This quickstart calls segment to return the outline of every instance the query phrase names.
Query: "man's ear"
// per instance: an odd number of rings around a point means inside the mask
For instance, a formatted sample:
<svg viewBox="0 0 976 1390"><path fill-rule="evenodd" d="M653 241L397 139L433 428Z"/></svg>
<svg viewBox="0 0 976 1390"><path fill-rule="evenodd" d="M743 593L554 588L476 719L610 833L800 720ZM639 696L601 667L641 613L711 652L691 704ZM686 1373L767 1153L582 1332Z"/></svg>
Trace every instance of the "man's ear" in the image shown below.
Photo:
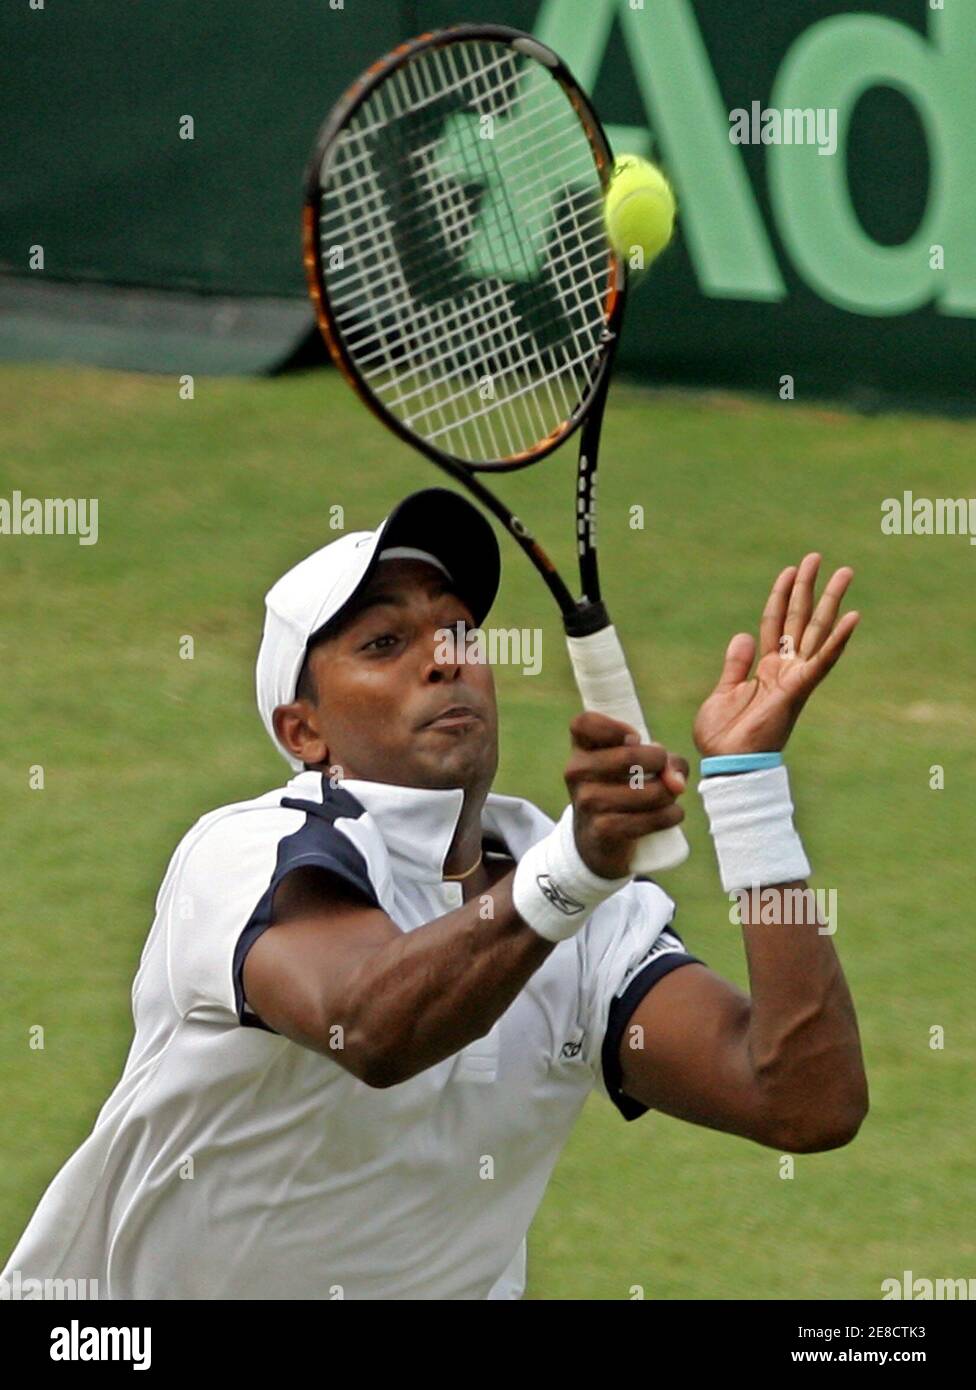
<svg viewBox="0 0 976 1390"><path fill-rule="evenodd" d="M276 708L273 713L273 725L278 739L291 754L300 761L313 767L326 763L329 757L328 745L318 728L318 713L314 705L302 698Z"/></svg>

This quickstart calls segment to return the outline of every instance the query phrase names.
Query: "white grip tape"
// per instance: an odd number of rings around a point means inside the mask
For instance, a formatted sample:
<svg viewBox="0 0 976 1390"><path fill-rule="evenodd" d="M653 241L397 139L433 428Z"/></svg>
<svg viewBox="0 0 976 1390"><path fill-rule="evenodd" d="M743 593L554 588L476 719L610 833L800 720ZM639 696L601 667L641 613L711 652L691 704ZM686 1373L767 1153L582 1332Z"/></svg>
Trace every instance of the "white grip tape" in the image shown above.
<svg viewBox="0 0 976 1390"><path fill-rule="evenodd" d="M735 775L706 777L698 785L708 818L717 856L723 889L731 893L761 885L774 885L807 879L811 870L800 839L793 825L793 809L786 766Z"/></svg>
<svg viewBox="0 0 976 1390"><path fill-rule="evenodd" d="M636 729L645 743L652 741L644 718L624 652L613 624L600 631L582 638L567 637L567 644L576 682L584 708L627 723ZM680 828L674 827L647 836L636 842L630 866L633 874L647 873L678 866L688 857L689 847Z"/></svg>
<svg viewBox="0 0 976 1390"><path fill-rule="evenodd" d="M632 874L611 881L595 875L584 862L576 846L573 828L573 806L568 805L558 823L548 836L530 848L522 857L515 872L512 891L515 910L525 923L547 940L555 943L575 935L598 905L631 881Z"/></svg>

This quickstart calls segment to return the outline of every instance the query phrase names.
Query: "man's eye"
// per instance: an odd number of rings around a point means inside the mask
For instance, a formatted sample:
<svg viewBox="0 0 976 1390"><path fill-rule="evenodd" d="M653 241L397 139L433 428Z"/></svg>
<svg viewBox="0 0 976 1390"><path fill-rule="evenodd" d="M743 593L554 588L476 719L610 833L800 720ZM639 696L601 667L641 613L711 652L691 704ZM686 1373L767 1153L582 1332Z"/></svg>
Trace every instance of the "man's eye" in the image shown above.
<svg viewBox="0 0 976 1390"><path fill-rule="evenodd" d="M384 633L366 643L363 649L366 650L373 648L380 650L388 649L385 644L390 643L395 643L397 639L396 635L392 633Z"/></svg>

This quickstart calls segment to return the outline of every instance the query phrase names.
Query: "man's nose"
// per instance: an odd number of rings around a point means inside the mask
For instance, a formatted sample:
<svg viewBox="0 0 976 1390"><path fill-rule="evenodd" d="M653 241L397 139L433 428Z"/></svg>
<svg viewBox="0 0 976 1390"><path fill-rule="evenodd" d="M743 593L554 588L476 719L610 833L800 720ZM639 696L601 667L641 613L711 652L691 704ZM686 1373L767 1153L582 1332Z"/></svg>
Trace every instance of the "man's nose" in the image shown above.
<svg viewBox="0 0 976 1390"><path fill-rule="evenodd" d="M464 643L464 632L459 634L456 627L447 629L439 628L432 631L424 667L424 678L427 683L449 682L459 678L464 661L465 648Z"/></svg>

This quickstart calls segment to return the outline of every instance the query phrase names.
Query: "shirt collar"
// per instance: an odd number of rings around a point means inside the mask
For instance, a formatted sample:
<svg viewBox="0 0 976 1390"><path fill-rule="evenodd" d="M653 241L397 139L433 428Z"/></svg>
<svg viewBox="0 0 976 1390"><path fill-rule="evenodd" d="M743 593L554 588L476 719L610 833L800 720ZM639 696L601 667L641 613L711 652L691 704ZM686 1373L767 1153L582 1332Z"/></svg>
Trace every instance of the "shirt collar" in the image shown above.
<svg viewBox="0 0 976 1390"><path fill-rule="evenodd" d="M453 840L464 801L464 790L419 788L343 777L337 785L352 795L377 825L392 862L395 875L423 881L442 881L444 863ZM538 808L522 798L489 792L482 809L482 834L502 842L516 861L552 828L554 822ZM303 771L288 782L289 793L321 802L324 784L321 772Z"/></svg>

